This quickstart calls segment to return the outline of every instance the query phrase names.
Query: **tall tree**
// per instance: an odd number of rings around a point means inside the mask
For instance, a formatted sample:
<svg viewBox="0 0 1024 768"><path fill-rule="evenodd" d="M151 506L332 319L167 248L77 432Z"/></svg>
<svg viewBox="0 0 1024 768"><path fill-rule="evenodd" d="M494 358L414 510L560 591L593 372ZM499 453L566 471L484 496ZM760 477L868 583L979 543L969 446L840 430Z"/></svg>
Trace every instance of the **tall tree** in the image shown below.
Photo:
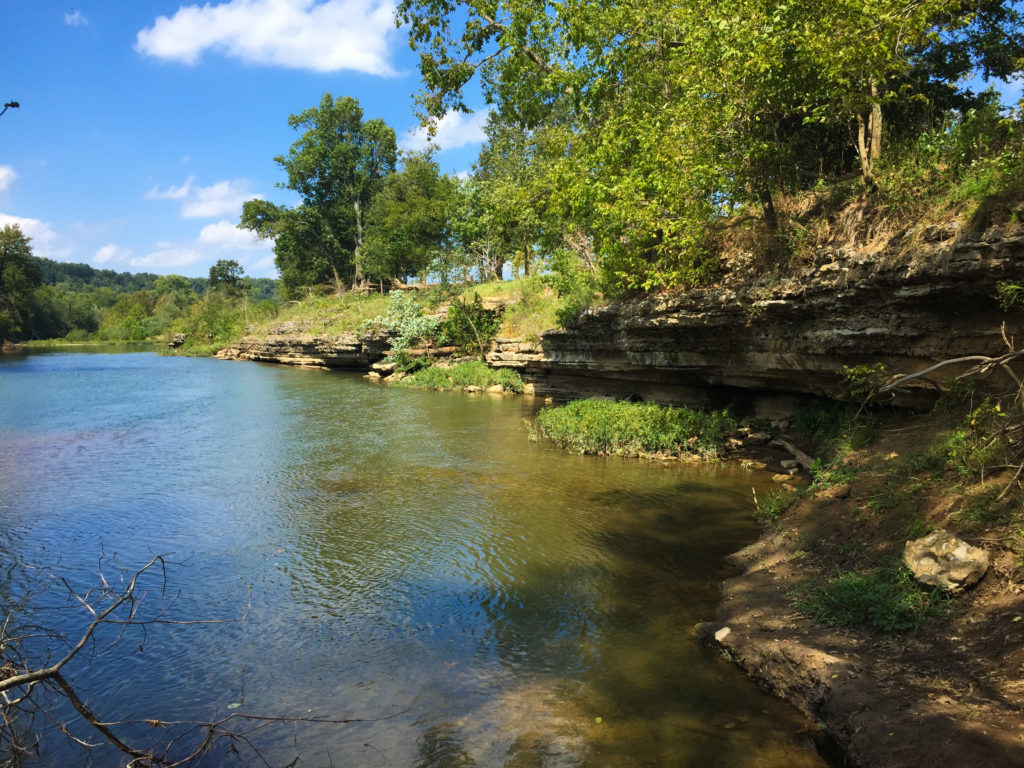
<svg viewBox="0 0 1024 768"><path fill-rule="evenodd" d="M296 191L302 198L302 205L316 211L330 241L329 260L337 289L341 290L342 278L351 276L357 284L362 281L362 251L366 208L388 175L394 172L397 153L395 131L380 119L363 120L363 112L357 100L350 97L335 99L325 92L319 105L288 117L289 125L302 134L285 155L274 159L289 175L285 187ZM350 253L350 264L341 264L339 256Z"/></svg>
<svg viewBox="0 0 1024 768"><path fill-rule="evenodd" d="M244 274L244 269L238 261L221 259L209 268L209 285L211 290L222 289L229 293L236 293L240 290Z"/></svg>
<svg viewBox="0 0 1024 768"><path fill-rule="evenodd" d="M17 225L5 225L0 231L0 340L18 337L23 334L28 334L33 330L29 327L32 297L34 291L42 282L42 272L32 254L29 237L25 236Z"/></svg>
<svg viewBox="0 0 1024 768"><path fill-rule="evenodd" d="M387 278L403 278L410 275L425 275L439 257L449 238L457 188L454 180L441 174L437 164L428 155L414 154L406 158L400 171L386 178L380 191L372 201L367 214L364 260L365 275L381 280Z"/></svg>

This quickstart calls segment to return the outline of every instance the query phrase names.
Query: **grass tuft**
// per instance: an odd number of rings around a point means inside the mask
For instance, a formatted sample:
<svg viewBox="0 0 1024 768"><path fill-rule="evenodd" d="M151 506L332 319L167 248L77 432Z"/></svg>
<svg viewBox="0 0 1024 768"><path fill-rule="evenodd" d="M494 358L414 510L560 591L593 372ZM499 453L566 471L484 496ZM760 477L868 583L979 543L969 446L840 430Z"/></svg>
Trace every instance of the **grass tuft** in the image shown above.
<svg viewBox="0 0 1024 768"><path fill-rule="evenodd" d="M658 455L699 455L710 458L717 456L727 436L735 430L735 422L726 410L705 412L681 408L663 407L654 404L587 400L579 400L560 406L544 408L538 416L538 431L541 436L565 448L581 453L596 454L605 453L629 456Z"/></svg>
<svg viewBox="0 0 1024 768"><path fill-rule="evenodd" d="M449 367L433 366L421 369L410 375L394 381L395 385L417 388L441 390L459 390L474 386L484 389L497 385L503 386L506 391L521 393L523 389L523 383L518 373L510 369L495 369L488 367L483 361L469 361Z"/></svg>

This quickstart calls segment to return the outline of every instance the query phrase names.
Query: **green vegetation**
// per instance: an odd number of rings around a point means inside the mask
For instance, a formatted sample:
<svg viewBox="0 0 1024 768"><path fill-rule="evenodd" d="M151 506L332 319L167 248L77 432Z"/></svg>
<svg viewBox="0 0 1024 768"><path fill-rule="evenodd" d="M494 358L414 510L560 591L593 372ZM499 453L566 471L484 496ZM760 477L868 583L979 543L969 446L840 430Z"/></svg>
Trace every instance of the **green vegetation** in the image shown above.
<svg viewBox="0 0 1024 768"><path fill-rule="evenodd" d="M565 405L545 408L538 414L537 429L540 436L561 446L580 453L600 454L605 453L629 456L662 455L698 455L706 457L716 457L727 436L735 430L736 424L727 411L702 412L683 408L663 407L655 404L585 400L578 400Z"/></svg>
<svg viewBox="0 0 1024 768"><path fill-rule="evenodd" d="M890 634L917 630L926 619L944 615L950 601L939 591L930 592L921 589L907 570L898 564L882 569L839 573L823 585L812 589L793 603L797 609L815 620L831 626L855 627Z"/></svg>
<svg viewBox="0 0 1024 768"><path fill-rule="evenodd" d="M479 294L474 294L472 302L458 296L449 306L446 317L439 328L439 336L442 342L454 346L467 353L478 355L483 359L498 331L499 319L498 314L484 307Z"/></svg>
<svg viewBox="0 0 1024 768"><path fill-rule="evenodd" d="M209 278L188 278L177 275L134 274L95 269L85 264L63 263L35 257L31 251L31 242L12 224L0 231L0 339L21 340L60 339L71 342L94 341L102 342L159 340L194 326L197 313L210 315L214 308L201 306L215 296L216 314L226 314L220 298L228 297L238 318L230 323L233 330L241 329L250 318L269 317L278 311L276 280L246 278L238 262L223 259L213 267ZM214 338L229 339L231 332L211 332L210 325L223 329L224 319L213 321L209 317L200 322L200 332L209 336L207 347L215 347Z"/></svg>
<svg viewBox="0 0 1024 768"><path fill-rule="evenodd" d="M773 488L767 494L763 500L756 499L754 516L758 523L764 527L770 526L777 522L781 515L795 503L802 495L801 490L793 490L782 488Z"/></svg>
<svg viewBox="0 0 1024 768"><path fill-rule="evenodd" d="M876 209L955 204L969 216L1020 190L1019 119L995 112L990 94L972 92L966 84L972 72L1011 81L1020 72L1024 50L1018 6L1008 2L932 0L908 3L803 0L770 4L735 0L706 5L669 2L541 5L508 0L494 7L473 1L402 0L397 13L420 57L422 109L434 119L466 107L466 87L477 76L493 109L486 132L488 140L466 191L469 216L460 239L493 275L506 260L527 272L539 248L566 279L566 293L587 294L591 280L606 294L700 284L714 278L724 230L755 220L758 249L778 262L814 239L815 233L786 202L811 193L832 206L858 198Z"/></svg>
<svg viewBox="0 0 1024 768"><path fill-rule="evenodd" d="M472 386L483 390L498 385L502 386L506 391L519 393L523 392L523 383L518 373L509 369L491 369L483 361L467 361L448 367L444 367L436 365L421 369L403 378L393 381L397 385L418 388L444 390L465 390Z"/></svg>

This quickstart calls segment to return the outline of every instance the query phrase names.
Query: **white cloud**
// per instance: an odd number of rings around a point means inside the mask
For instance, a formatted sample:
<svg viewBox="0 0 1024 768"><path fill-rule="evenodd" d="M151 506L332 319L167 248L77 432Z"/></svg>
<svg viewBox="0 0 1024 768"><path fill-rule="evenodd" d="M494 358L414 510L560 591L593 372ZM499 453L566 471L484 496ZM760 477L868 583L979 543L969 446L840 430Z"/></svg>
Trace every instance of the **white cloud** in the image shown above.
<svg viewBox="0 0 1024 768"><path fill-rule="evenodd" d="M158 243L156 250L144 256L130 259L129 263L132 268L146 270L165 270L186 267L194 264L203 258L203 254L194 248L175 246L169 243Z"/></svg>
<svg viewBox="0 0 1024 768"><path fill-rule="evenodd" d="M18 175L11 165L0 165L0 192L5 192L9 190L13 183L18 177Z"/></svg>
<svg viewBox="0 0 1024 768"><path fill-rule="evenodd" d="M194 180L194 176L189 176L181 186L177 187L172 186L162 191L155 186L148 192L144 195L144 199L169 200L174 200L183 199L188 196Z"/></svg>
<svg viewBox="0 0 1024 768"><path fill-rule="evenodd" d="M434 137L431 139L427 128L422 126L409 130L400 143L402 149L420 151L426 149L431 142L443 150L456 149L470 144L483 142L486 138L484 130L489 114L489 110L483 110L470 115L452 111L445 114L437 123Z"/></svg>
<svg viewBox="0 0 1024 768"><path fill-rule="evenodd" d="M11 225L17 225L25 235L31 239L31 247L35 256L57 260L64 259L72 253L73 249L62 243L59 235L54 231L49 223L36 219L0 214L0 227Z"/></svg>
<svg viewBox="0 0 1024 768"><path fill-rule="evenodd" d="M209 218L231 214L239 214L244 201L254 198L262 198L262 195L252 195L249 190L249 183L243 180L229 181L225 180L208 187L202 187L194 189L194 194L183 203L181 215L185 218Z"/></svg>
<svg viewBox="0 0 1024 768"><path fill-rule="evenodd" d="M471 170L463 170L456 172L455 177L462 181L466 181L471 178L472 174Z"/></svg>
<svg viewBox="0 0 1024 768"><path fill-rule="evenodd" d="M144 195L144 199L161 200L182 200L181 214L182 218L211 218L228 215L239 215L244 201L255 198L262 199L263 195L250 193L248 181L241 179L221 181L207 187L194 186L194 176L190 176L182 185L169 187L164 190L154 187Z"/></svg>
<svg viewBox="0 0 1024 768"><path fill-rule="evenodd" d="M198 241L203 244L217 247L243 249L247 250L254 249L267 248L267 242L260 239L253 232L241 229L226 220L222 220L216 223L205 226L199 234Z"/></svg>
<svg viewBox="0 0 1024 768"><path fill-rule="evenodd" d="M395 75L389 60L390 39L395 33L393 0L231 0L217 4L181 6L171 17L161 16L152 25L137 34L135 50L142 54L193 65L204 51L212 50L249 63L328 72L351 70L377 75Z"/></svg>
<svg viewBox="0 0 1024 768"><path fill-rule="evenodd" d="M101 247L95 252L92 261L95 264L105 264L109 262L123 262L128 260L131 256L133 252L129 249L111 243Z"/></svg>
<svg viewBox="0 0 1024 768"><path fill-rule="evenodd" d="M64 14L64 18L65 24L70 26L77 27L87 26L89 23L88 19L78 10L74 10L73 12Z"/></svg>

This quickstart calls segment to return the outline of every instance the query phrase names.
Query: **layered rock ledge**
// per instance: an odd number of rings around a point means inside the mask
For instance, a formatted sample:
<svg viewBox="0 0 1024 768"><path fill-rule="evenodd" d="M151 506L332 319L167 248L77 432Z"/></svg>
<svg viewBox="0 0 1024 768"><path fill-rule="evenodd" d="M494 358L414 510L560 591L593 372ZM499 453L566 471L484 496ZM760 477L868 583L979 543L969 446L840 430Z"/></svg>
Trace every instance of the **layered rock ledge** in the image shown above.
<svg viewBox="0 0 1024 768"><path fill-rule="evenodd" d="M230 359L343 369L365 370L385 356L391 339L385 335L358 335L352 332L345 332L338 334L326 334L310 333L298 323L283 323L268 330L265 336L247 335L234 345L219 351L216 356L221 359Z"/></svg>
<svg viewBox="0 0 1024 768"><path fill-rule="evenodd" d="M1009 336L1024 337L1024 317L1005 314L995 298L999 281L1024 281L1024 237L1019 229L993 228L982 234L961 235L958 226L909 229L877 251L840 248L819 250L811 263L789 270L784 277L753 277L740 257L718 287L647 297L586 311L572 327L548 331L535 343L499 338L487 360L492 366L516 368L538 394L563 399L581 395L600 394L699 406L719 406L750 401L768 415L793 409L795 396L841 397L845 394L844 367L882 362L889 373L910 373L935 362L966 355L995 355L1007 351L999 329L1005 321ZM916 392L900 395L898 404L919 405L929 402L934 385L919 380ZM945 368L942 379L957 371Z"/></svg>

